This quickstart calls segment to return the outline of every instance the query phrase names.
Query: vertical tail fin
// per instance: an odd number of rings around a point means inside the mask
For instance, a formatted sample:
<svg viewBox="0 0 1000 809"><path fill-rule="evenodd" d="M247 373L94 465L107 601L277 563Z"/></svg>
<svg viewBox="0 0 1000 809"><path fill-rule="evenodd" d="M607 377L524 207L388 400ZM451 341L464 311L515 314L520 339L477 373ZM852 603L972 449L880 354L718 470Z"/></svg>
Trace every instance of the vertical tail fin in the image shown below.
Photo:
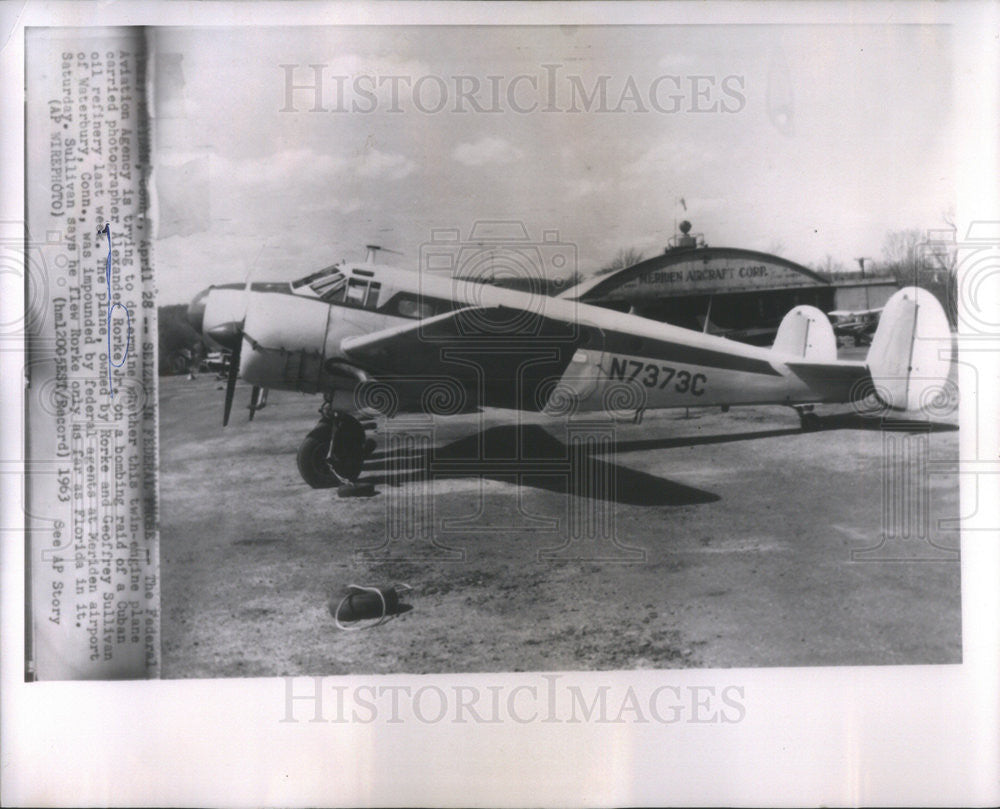
<svg viewBox="0 0 1000 809"><path fill-rule="evenodd" d="M835 334L827 317L820 309L806 305L800 305L788 312L780 324L772 348L775 352L815 362L832 362L837 360L837 347Z"/></svg>
<svg viewBox="0 0 1000 809"><path fill-rule="evenodd" d="M951 334L946 315L937 299L929 291L916 287L907 287L896 292L887 303L882 313L867 356L867 364L875 386L876 394L885 406L898 410L918 409L930 405L933 398L945 390L951 362Z"/></svg>

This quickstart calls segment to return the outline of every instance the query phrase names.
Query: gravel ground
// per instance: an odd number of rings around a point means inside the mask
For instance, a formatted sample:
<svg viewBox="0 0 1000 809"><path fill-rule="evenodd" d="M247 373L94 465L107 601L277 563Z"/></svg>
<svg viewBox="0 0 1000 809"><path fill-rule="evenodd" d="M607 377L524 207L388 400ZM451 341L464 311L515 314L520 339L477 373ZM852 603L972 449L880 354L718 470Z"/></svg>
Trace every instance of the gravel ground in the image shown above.
<svg viewBox="0 0 1000 809"><path fill-rule="evenodd" d="M948 663L961 662L960 578L957 533L937 526L959 513L956 476L931 475L926 488L927 539L911 524L909 536L872 551L882 534L885 449L911 439L840 408L822 408L824 431L803 435L791 409L771 407L647 414L642 424L616 424L612 440L594 452L572 449L567 423L497 410L420 422L390 422L362 478L375 484L374 496L348 499L304 485L294 465L298 443L315 422L319 398L273 391L268 406L249 424L242 411L250 391L240 384L231 425L222 430L222 382L206 376L161 378L161 540L163 671L165 677L270 676L300 674L405 673ZM379 627L350 633L337 630L327 606L349 584L402 583L413 587L402 599L411 608ZM914 439L932 461L957 459L959 434L953 423L937 423ZM587 480L603 481L587 498L566 492L575 469ZM417 441L389 441L402 435L424 436L433 450Z"/></svg>

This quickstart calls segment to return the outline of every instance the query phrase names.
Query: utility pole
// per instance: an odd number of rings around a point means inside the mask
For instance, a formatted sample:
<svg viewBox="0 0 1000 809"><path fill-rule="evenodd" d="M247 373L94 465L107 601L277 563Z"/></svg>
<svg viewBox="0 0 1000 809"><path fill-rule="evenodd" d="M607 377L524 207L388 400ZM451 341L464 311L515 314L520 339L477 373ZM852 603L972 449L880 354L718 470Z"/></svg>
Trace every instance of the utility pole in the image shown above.
<svg viewBox="0 0 1000 809"><path fill-rule="evenodd" d="M866 257L858 257L855 259L858 263L860 268L862 282L864 282L865 276L864 268L865 266ZM871 307L870 302L869 289L867 285L864 285L866 309L870 309Z"/></svg>

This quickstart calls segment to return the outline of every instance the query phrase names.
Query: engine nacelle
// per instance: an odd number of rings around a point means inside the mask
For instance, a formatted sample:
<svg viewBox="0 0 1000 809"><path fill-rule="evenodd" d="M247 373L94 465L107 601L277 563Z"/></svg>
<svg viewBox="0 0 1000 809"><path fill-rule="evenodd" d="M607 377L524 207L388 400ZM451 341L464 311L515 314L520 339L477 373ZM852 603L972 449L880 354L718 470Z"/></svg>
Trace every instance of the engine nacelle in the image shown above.
<svg viewBox="0 0 1000 809"><path fill-rule="evenodd" d="M322 301L293 295L269 293L251 293L243 329L244 344L241 356L240 373L246 382L268 388L296 390L308 393L324 392L331 386L324 369L325 356L324 349L330 311L330 307Z"/></svg>

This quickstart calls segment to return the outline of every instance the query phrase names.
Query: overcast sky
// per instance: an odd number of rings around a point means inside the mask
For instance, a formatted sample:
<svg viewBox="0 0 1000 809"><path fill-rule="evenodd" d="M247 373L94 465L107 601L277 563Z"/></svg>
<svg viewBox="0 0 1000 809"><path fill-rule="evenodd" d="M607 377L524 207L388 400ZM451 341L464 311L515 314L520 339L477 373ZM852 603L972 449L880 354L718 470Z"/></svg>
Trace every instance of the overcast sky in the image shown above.
<svg viewBox="0 0 1000 809"><path fill-rule="evenodd" d="M155 36L155 192L159 225L156 261L161 303L183 302L210 283L294 278L341 259L362 260L366 243L375 242L404 254L384 258L397 265L418 268L422 246L437 228L458 228L464 237L478 220L521 220L533 240L550 230L575 246L581 272L595 271L622 247L660 253L678 220L688 217L711 244L773 251L800 263L820 263L828 254L848 266L859 256L879 258L886 231L943 227L942 214L955 205L950 41L945 27L700 26L696 27L520 27L256 29L160 29ZM322 65L321 112L309 88L287 93L286 79L304 86L315 82L313 65Z"/></svg>

